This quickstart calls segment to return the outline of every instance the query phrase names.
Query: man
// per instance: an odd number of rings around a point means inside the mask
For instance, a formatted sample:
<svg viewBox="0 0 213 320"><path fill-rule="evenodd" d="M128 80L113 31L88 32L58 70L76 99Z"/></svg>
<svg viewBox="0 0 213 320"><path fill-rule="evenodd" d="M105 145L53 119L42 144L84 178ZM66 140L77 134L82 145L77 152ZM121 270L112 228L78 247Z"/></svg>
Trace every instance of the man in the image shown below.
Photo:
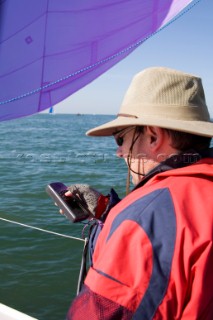
<svg viewBox="0 0 213 320"><path fill-rule="evenodd" d="M111 209L98 238L93 257L93 265L89 270L82 290L73 303L68 314L68 319L172 319L200 319L213 320L213 254L212 250L213 216L213 155L209 147L213 131L213 122L211 124L200 77L162 67L147 69L134 77L116 119L91 130L87 134L93 136L106 136L113 135L118 144L117 155L126 161L135 189Z"/></svg>

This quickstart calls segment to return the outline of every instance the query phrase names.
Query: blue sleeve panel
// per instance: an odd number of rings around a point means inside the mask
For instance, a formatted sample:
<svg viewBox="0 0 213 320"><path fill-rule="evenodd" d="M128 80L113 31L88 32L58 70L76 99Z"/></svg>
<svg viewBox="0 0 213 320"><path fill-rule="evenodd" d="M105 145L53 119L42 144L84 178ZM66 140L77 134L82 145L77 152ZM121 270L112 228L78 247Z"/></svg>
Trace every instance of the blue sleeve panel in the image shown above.
<svg viewBox="0 0 213 320"><path fill-rule="evenodd" d="M138 308L132 319L137 320L141 319L148 320L152 319L166 292L169 280L171 267L175 244L176 234L176 218L175 211L171 195L169 189L165 188L156 190L137 200L117 215L112 224L107 240L107 242L116 230L124 221L129 220L136 222L146 233L152 245L153 255L153 269L149 285Z"/></svg>

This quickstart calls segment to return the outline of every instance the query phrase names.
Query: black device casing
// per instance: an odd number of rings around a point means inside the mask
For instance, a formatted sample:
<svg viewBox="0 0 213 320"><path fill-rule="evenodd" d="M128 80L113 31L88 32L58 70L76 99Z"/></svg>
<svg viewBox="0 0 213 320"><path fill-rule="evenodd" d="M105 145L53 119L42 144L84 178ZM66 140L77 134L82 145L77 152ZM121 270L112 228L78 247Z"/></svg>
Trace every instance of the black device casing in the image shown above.
<svg viewBox="0 0 213 320"><path fill-rule="evenodd" d="M77 197L75 195L69 196L68 197L64 195L68 190L67 186L60 182L54 182L47 185L46 190L49 196L53 199L56 204L62 211L65 216L74 223L88 219L91 215L88 209L83 205L81 200Z"/></svg>

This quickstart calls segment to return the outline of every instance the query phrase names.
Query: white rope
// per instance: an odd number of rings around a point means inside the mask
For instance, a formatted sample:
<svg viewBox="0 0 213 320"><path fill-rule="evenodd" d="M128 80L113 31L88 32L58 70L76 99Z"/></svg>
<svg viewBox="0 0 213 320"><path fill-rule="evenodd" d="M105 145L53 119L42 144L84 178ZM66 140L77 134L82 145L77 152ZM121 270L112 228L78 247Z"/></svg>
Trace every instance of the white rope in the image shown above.
<svg viewBox="0 0 213 320"><path fill-rule="evenodd" d="M1 220L11 223L19 225L25 227L33 229L44 232L52 234L63 237L72 239L82 241L84 242L85 240L83 239L71 236L58 233L51 231L50 231L36 227L21 223L18 223L20 222L10 220L0 217L0 221Z"/></svg>

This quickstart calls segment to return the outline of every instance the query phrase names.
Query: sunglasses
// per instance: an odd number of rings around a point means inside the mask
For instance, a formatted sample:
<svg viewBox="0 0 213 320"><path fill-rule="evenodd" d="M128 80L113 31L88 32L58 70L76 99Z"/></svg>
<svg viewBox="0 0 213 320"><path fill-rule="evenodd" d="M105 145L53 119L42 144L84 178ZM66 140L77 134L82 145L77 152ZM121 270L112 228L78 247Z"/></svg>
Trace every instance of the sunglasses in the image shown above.
<svg viewBox="0 0 213 320"><path fill-rule="evenodd" d="M124 141L124 136L129 132L135 128L135 126L130 127L126 128L125 128L118 131L113 134L113 135L118 146L122 146Z"/></svg>

